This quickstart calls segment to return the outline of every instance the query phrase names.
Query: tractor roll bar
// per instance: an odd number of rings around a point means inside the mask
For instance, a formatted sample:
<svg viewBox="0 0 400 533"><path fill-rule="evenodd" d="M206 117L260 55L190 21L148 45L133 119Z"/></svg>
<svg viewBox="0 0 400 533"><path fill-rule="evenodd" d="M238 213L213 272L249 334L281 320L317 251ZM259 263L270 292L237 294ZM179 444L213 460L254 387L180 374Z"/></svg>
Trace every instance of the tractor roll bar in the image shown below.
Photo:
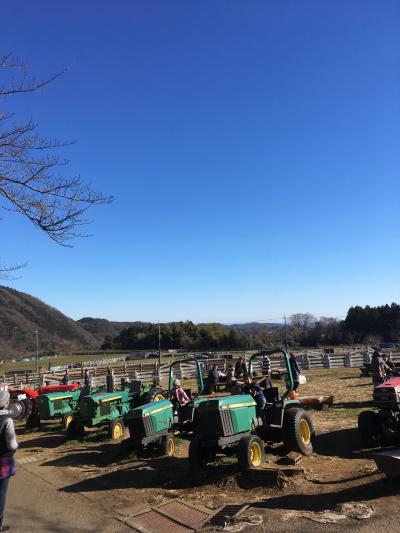
<svg viewBox="0 0 400 533"><path fill-rule="evenodd" d="M271 355L279 353L282 354L285 361L288 377L288 382L289 386L286 391L281 398L283 400L293 391L294 387L294 381L293 377L289 358L290 357L287 351L282 349L274 349L270 350L264 350L260 352L254 354L250 357L248 365L248 372L251 377L251 373L254 359L261 357L265 355Z"/></svg>
<svg viewBox="0 0 400 533"><path fill-rule="evenodd" d="M197 368L197 372L198 394L202 394L204 387L203 375L201 366L199 360L192 358L188 358L190 359L186 359L174 361L170 364L169 371L169 378L168 389L171 390L173 382L173 367L178 364L195 363Z"/></svg>

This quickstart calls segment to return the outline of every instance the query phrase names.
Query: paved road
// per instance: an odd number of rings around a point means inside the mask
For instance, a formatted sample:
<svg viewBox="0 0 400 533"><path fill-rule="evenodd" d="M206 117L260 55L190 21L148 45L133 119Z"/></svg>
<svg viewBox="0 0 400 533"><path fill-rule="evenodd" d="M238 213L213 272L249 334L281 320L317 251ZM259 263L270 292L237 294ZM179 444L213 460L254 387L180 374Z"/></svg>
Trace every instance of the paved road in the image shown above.
<svg viewBox="0 0 400 533"><path fill-rule="evenodd" d="M10 532L19 533L25 531L30 531L36 533L65 533L70 531L76 533L83 533L96 531L96 533L132 533L132 529L110 515L105 514L98 506L81 495L61 492L51 485L45 482L20 465L17 466L17 475L11 478L5 515L4 525L10 526Z"/></svg>

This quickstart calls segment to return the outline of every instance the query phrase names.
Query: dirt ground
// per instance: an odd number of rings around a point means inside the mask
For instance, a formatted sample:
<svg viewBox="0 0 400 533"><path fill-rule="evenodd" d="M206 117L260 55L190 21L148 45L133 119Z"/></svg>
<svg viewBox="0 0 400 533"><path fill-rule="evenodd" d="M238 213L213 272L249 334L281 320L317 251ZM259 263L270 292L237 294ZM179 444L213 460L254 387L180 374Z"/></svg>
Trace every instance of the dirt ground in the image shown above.
<svg viewBox="0 0 400 533"><path fill-rule="evenodd" d="M393 531L397 530L400 517L397 498L400 491L399 480L388 479L378 471L369 451L363 450L357 429L357 417L360 411L367 408L371 399L372 389L370 378L360 378L358 369L338 369L334 370L315 370L306 372L308 383L300 389L301 394L334 394L334 405L326 411L310 411L316 430L316 451L311 457L304 457L301 463L305 473L294 476L279 476L264 474L251 476L240 473L234 458L221 458L202 472L196 473L190 470L187 458L188 440L178 439L177 457L171 458L157 456L148 452L139 457L122 450L121 443L107 441L105 432L91 430L82 440L66 441L59 423L52 423L34 433L26 434L22 426L17 428L20 445L16 460L33 474L47 481L56 489L65 493L77 493L97 503L104 512L125 508L135 509L147 505L155 505L176 498L215 509L225 504L241 503L252 505L249 514L262 517L262 525L247 526L249 531L263 531L270 528L276 531L334 531L343 526L352 531L375 531L383 525ZM333 509L336 505L345 502L366 502L374 507L373 517L360 521L349 517L335 525L312 521L313 513ZM285 453L280 445L267 450L268 464L272 464Z"/></svg>

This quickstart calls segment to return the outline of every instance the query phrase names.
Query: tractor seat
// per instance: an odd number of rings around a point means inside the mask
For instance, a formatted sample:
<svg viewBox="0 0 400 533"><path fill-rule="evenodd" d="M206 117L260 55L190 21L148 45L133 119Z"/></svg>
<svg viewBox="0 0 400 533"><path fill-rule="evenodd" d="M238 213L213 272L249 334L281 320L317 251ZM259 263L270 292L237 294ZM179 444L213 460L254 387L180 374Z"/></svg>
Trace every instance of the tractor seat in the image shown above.
<svg viewBox="0 0 400 533"><path fill-rule="evenodd" d="M264 395L266 399L266 402L272 404L278 401L279 401L279 391L278 387L272 387L264 389Z"/></svg>

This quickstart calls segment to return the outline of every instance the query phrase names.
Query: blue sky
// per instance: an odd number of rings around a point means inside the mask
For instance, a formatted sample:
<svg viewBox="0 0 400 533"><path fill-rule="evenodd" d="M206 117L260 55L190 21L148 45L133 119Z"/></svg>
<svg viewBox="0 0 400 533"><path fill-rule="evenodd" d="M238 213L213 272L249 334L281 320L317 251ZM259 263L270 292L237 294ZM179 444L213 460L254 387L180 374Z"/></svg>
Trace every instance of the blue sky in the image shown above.
<svg viewBox="0 0 400 533"><path fill-rule="evenodd" d="M67 173L78 173L103 192L115 196L114 204L91 210L93 237L75 241L72 250L58 246L18 216L3 212L1 224L1 261L29 263L19 279L6 284L36 296L74 318L93 316L119 320L181 320L233 322L277 318L297 312L342 317L350 305L372 305L399 301L399 174L400 4L395 1L261 1L175 0L32 2L18 0L2 5L1 51L21 56L37 77L44 77L69 66L65 75L38 94L16 98L6 103L21 117L38 119L42 134L78 142L61 153L72 159Z"/></svg>

